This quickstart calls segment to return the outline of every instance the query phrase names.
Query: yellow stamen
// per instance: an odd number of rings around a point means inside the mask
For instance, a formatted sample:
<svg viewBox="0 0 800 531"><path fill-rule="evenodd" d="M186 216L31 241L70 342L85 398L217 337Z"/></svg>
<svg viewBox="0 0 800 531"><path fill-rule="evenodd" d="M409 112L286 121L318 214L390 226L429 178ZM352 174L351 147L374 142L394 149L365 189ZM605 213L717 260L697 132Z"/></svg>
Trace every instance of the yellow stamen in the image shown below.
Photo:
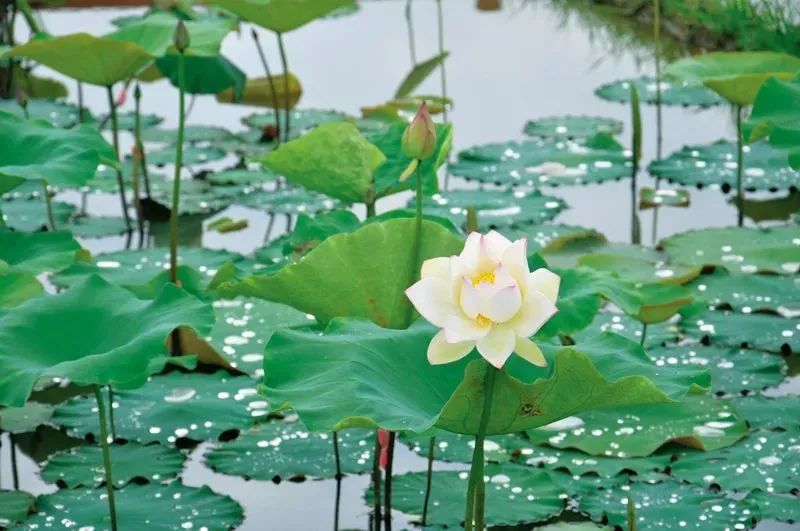
<svg viewBox="0 0 800 531"><path fill-rule="evenodd" d="M489 318L479 313L475 319L479 326L484 327L486 327L492 324L492 320Z"/></svg>
<svg viewBox="0 0 800 531"><path fill-rule="evenodd" d="M477 287L480 283L485 282L492 284L494 284L495 280L495 271L487 271L478 275L472 279L472 284Z"/></svg>

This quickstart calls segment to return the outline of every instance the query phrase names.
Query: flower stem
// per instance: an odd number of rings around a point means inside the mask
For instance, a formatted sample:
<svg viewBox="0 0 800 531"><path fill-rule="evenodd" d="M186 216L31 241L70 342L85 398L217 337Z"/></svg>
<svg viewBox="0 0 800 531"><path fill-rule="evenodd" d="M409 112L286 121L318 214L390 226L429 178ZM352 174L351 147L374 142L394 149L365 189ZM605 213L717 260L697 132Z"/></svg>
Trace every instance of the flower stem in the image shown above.
<svg viewBox="0 0 800 531"><path fill-rule="evenodd" d="M117 531L117 523L115 497L113 483L111 458L108 437L106 414L105 406L102 391L99 386L95 386L94 391L98 407L100 434L100 441L103 457L106 487L111 525L112 531Z"/></svg>
<svg viewBox="0 0 800 531"><path fill-rule="evenodd" d="M47 214L49 226L50 230L54 231L57 230L56 223L53 211L51 198L48 187L48 181L45 179L42 180L43 190L43 197L46 207Z"/></svg>
<svg viewBox="0 0 800 531"><path fill-rule="evenodd" d="M261 62L266 74L272 97L272 103L275 116L276 138L277 145L280 145L281 141L281 133L279 109L278 97L274 82L267 60L260 42L258 34L255 28L252 28L251 33L253 39ZM288 84L285 88L286 93L288 94Z"/></svg>
<svg viewBox="0 0 800 531"><path fill-rule="evenodd" d="M277 37L284 77L284 83L286 88L284 97L285 111L285 118L284 123L285 127L284 136L284 141L288 141L290 137L290 96L288 88L289 86L289 73L287 60L282 33L278 33Z"/></svg>
<svg viewBox="0 0 800 531"><path fill-rule="evenodd" d="M464 528L468 531L484 531L485 492L484 475L484 444L491 411L491 404L494 390L496 375L500 371L491 365L487 365L484 381L484 399L478 431L476 436L469 478L467 494L467 509Z"/></svg>
<svg viewBox="0 0 800 531"><path fill-rule="evenodd" d="M108 85L106 88L109 107L109 112L112 124L112 135L115 154L117 162L120 162L119 141L118 124L116 106L114 100L112 86ZM121 204L127 232L131 232L131 223L128 211L128 205L126 199L122 171L117 168L116 174L119 190Z"/></svg>
<svg viewBox="0 0 800 531"><path fill-rule="evenodd" d="M177 284L178 280L177 273L178 245L178 223L179 213L181 176L183 152L185 112L185 93L184 89L185 67L184 54L180 53L178 59L179 110L178 138L177 139L171 210L169 223L170 259L170 278L173 283Z"/></svg>
<svg viewBox="0 0 800 531"><path fill-rule="evenodd" d="M418 159L415 171L416 185L416 217L414 246L412 252L412 261L410 270L415 272L420 270L420 251L422 235L423 207L423 177L420 168L422 161ZM410 326L414 313L414 309L410 302L408 303L407 322ZM409 284L416 280L416 277L409 280Z"/></svg>
<svg viewBox="0 0 800 531"><path fill-rule="evenodd" d="M428 510L432 484L432 473L435 448L435 437L430 437L427 460L427 466L426 485L423 508L421 521L421 525L423 528L426 526Z"/></svg>
<svg viewBox="0 0 800 531"><path fill-rule="evenodd" d="M396 436L396 432L389 432L389 438L387 448L387 462L385 472L384 506L384 531L391 531L392 527L392 516L391 512L392 504L392 486L393 464L394 451Z"/></svg>
<svg viewBox="0 0 800 531"><path fill-rule="evenodd" d="M735 108L736 116L737 140L737 206L738 208L737 223L738 228L743 226L743 208L744 194L743 181L744 161L743 144L742 121L742 106L737 104Z"/></svg>
<svg viewBox="0 0 800 531"><path fill-rule="evenodd" d="M335 461L336 479L339 480L342 478L341 467L340 454L339 445L338 432L334 430L333 435L333 441L334 455Z"/></svg>

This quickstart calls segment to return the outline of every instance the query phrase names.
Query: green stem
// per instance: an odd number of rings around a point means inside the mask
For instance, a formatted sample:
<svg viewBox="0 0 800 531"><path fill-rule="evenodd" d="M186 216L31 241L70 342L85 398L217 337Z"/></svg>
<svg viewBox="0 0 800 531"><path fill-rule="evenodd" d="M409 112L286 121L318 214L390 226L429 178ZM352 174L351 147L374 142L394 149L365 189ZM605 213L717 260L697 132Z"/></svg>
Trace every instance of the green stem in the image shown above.
<svg viewBox="0 0 800 531"><path fill-rule="evenodd" d="M645 344L647 333L648 328L648 324L643 322L642 326L642 330L640 344L643 347Z"/></svg>
<svg viewBox="0 0 800 531"><path fill-rule="evenodd" d="M97 403L99 416L100 438L100 442L102 450L105 476L105 480L112 531L117 531L117 526L115 496L113 484L112 468L108 436L106 412L102 391L99 386L95 386L94 392Z"/></svg>
<svg viewBox="0 0 800 531"><path fill-rule="evenodd" d="M284 100L285 108L285 118L284 122L285 128L284 137L284 141L288 141L290 137L290 94L288 89L289 85L289 74L287 58L284 45L283 37L282 33L278 33L277 37L284 77L284 83L286 88Z"/></svg>
<svg viewBox="0 0 800 531"><path fill-rule="evenodd" d="M252 28L251 34L256 46L259 57L266 74L272 97L273 110L275 115L276 141L277 145L280 145L281 141L281 133L278 96L268 63L259 39L258 34L255 28ZM288 85L285 88L287 95L289 90Z"/></svg>
<svg viewBox="0 0 800 531"><path fill-rule="evenodd" d="M405 15L408 33L409 48L412 66L416 66L417 62L416 54L414 30L412 12L412 0L406 0Z"/></svg>
<svg viewBox="0 0 800 531"><path fill-rule="evenodd" d="M737 226L742 228L744 216L743 211L744 192L743 183L744 161L743 145L742 118L743 110L741 105L735 105L736 115L737 141L737 206L738 210L737 219Z"/></svg>
<svg viewBox="0 0 800 531"><path fill-rule="evenodd" d="M140 168L144 180L145 194L149 199L151 196L149 179L149 175L146 164L146 156L143 145L141 129L141 92L138 82L134 90L135 110L135 142L139 153L141 164Z"/></svg>
<svg viewBox="0 0 800 531"><path fill-rule="evenodd" d="M416 190L415 197L416 201L415 232L414 246L412 252L412 256L411 271L419 271L420 267L420 251L422 235L423 207L423 176L420 170L422 161L418 159L416 168L414 173L416 181ZM409 302L407 313L407 322L410 326L414 310L413 306ZM409 280L414 281L416 278Z"/></svg>
<svg viewBox="0 0 800 531"><path fill-rule="evenodd" d="M375 431L375 442L372 477L374 506L374 517L373 522L375 531L379 531L382 519L381 500L381 481L380 462L381 448L377 428Z"/></svg>
<svg viewBox="0 0 800 531"><path fill-rule="evenodd" d="M78 113L78 122L83 124L84 120L84 110L85 112L83 93L83 84L80 80L77 83Z"/></svg>
<svg viewBox="0 0 800 531"><path fill-rule="evenodd" d="M336 477L337 481L342 478L341 466L339 445L338 432L334 430L333 435L333 443L335 463Z"/></svg>
<svg viewBox="0 0 800 531"><path fill-rule="evenodd" d="M484 479L484 444L491 411L491 404L493 396L496 377L499 370L487 363L484 381L484 399L478 431L476 436L469 478L467 494L467 507L465 521L465 530L470 531L484 531L485 488Z"/></svg>
<svg viewBox="0 0 800 531"><path fill-rule="evenodd" d="M444 53L444 21L442 5L442 0L436 0L437 6L437 17L438 39L438 47L440 55ZM446 70L445 65L446 59L441 61L440 68L441 92L443 100L443 121L448 124L447 95Z"/></svg>
<svg viewBox="0 0 800 531"><path fill-rule="evenodd" d="M16 4L19 10L22 14L30 28L31 32L35 34L41 33L41 28L27 0L16 0Z"/></svg>
<svg viewBox="0 0 800 531"><path fill-rule="evenodd" d="M657 135L657 146L656 155L657 159L661 159L662 155L663 140L662 127L662 99L661 80L662 76L661 71L661 50L660 42L661 24L660 20L661 16L661 9L660 0L654 0L654 25L653 29L654 39L656 83L656 113Z"/></svg>
<svg viewBox="0 0 800 531"><path fill-rule="evenodd" d="M396 438L396 432L389 432L389 438L387 448L387 463L385 472L384 505L384 531L392 531L392 516L391 512L392 504L392 487L393 465L394 450Z"/></svg>
<svg viewBox="0 0 800 531"><path fill-rule="evenodd" d="M27 107L27 103L26 105L22 106L23 112L23 116L25 120L29 120L30 119L30 115Z"/></svg>
<svg viewBox="0 0 800 531"><path fill-rule="evenodd" d="M48 188L48 182L46 179L42 179L43 191L43 198L45 203L49 226L50 230L54 231L58 229L57 228L52 206L50 194Z"/></svg>
<svg viewBox="0 0 800 531"><path fill-rule="evenodd" d="M421 526L424 528L426 526L429 503L431 493L433 464L435 449L435 437L431 437L429 441L429 446L427 459L427 463L426 486L423 507L421 522Z"/></svg>
<svg viewBox="0 0 800 531"><path fill-rule="evenodd" d="M16 439L15 434L11 433L9 434L10 444L11 461L12 473L12 478L13 486L14 490L19 490L19 478L18 465L16 443Z"/></svg>
<svg viewBox="0 0 800 531"><path fill-rule="evenodd" d="M116 441L116 433L114 417L114 393L112 387L108 385L108 398L109 402L108 413L108 419L110 430L112 440Z"/></svg>
<svg viewBox="0 0 800 531"><path fill-rule="evenodd" d="M173 283L178 284L177 270L178 250L178 226L180 195L181 174L183 153L185 112L185 92L184 88L185 78L185 63L183 53L180 53L178 59L179 110L178 139L177 137L176 154L171 209L169 222L170 260L170 278Z"/></svg>
<svg viewBox="0 0 800 531"><path fill-rule="evenodd" d="M112 135L116 161L120 161L118 125L117 113L113 95L112 85L106 86L109 111L112 123ZM131 223L128 211L128 206L125 193L122 171L117 168L116 173L123 216L127 231L131 232Z"/></svg>

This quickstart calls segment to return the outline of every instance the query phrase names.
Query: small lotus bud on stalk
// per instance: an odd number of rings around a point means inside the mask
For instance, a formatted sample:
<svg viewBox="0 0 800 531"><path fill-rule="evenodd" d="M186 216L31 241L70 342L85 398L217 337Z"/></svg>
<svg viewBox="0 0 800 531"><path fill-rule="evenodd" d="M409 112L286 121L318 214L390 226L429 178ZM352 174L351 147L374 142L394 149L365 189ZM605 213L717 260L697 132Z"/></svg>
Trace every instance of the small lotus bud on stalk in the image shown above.
<svg viewBox="0 0 800 531"><path fill-rule="evenodd" d="M404 154L410 158L420 160L425 160L431 157L434 153L437 139L435 125L428 111L426 103L423 102L414 118L406 129L402 138L402 147Z"/></svg>
<svg viewBox="0 0 800 531"><path fill-rule="evenodd" d="M174 33L174 45L179 53L183 54L190 44L190 40L188 31L183 21L179 20Z"/></svg>
<svg viewBox="0 0 800 531"><path fill-rule="evenodd" d="M127 98L127 86L123 86L119 94L115 103L115 106L118 108L122 107L125 103Z"/></svg>

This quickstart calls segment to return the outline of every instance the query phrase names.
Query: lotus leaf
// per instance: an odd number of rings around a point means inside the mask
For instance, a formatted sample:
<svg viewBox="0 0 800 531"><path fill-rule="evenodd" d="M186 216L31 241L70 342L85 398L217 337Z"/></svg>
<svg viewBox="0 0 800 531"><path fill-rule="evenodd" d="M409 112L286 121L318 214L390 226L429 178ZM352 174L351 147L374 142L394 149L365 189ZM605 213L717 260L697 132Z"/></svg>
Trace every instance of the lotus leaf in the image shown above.
<svg viewBox="0 0 800 531"><path fill-rule="evenodd" d="M598 133L603 133L611 135L622 133L622 123L618 120L611 118L591 116L567 116L542 118L528 121L525 125L524 132L528 137L553 138L570 140L591 138Z"/></svg>
<svg viewBox="0 0 800 531"><path fill-rule="evenodd" d="M662 79L660 88L662 105L706 108L722 104L724 100L713 91L699 83ZM600 86L595 90L595 94L604 100L622 103L629 103L631 95L631 86L635 87L642 103L656 104L658 97L658 91L659 87L654 77L645 77L621 80Z"/></svg>

